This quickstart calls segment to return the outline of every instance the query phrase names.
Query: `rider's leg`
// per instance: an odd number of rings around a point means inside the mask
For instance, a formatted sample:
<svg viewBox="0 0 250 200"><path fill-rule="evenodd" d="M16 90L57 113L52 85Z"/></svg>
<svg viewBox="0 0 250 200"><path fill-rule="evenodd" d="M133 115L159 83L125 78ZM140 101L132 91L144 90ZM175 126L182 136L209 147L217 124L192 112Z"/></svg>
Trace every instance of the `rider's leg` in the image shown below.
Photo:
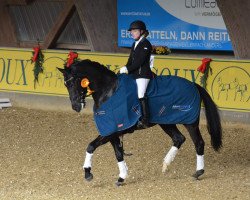
<svg viewBox="0 0 250 200"><path fill-rule="evenodd" d="M137 87L138 97L141 105L142 111L142 115L141 119L138 124L138 128L146 128L148 126L149 118L149 111L147 99L145 96L146 91L148 84L150 80L151 79L139 78L137 80L136 78Z"/></svg>
<svg viewBox="0 0 250 200"><path fill-rule="evenodd" d="M117 161L118 161L119 173L120 171L118 181L116 183L117 186L120 186L124 181L128 174L128 169L124 160L123 152L123 148L121 142L120 143L120 138L118 136L112 137L110 141L114 149Z"/></svg>
<svg viewBox="0 0 250 200"><path fill-rule="evenodd" d="M86 155L84 163L83 168L85 172L85 179L89 181L93 179L93 175L91 173L92 162L92 158L93 154L97 147L98 147L106 143L110 140L110 138L101 136L99 135L97 138L90 143L89 144L87 148Z"/></svg>

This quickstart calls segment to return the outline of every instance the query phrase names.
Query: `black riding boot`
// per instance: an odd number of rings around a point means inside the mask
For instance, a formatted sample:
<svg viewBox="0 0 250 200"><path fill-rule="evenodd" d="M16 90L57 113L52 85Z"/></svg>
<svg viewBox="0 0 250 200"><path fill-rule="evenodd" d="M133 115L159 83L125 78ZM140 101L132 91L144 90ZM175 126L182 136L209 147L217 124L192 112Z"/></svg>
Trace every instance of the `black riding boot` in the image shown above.
<svg viewBox="0 0 250 200"><path fill-rule="evenodd" d="M144 129L148 127L149 125L149 110L147 98L143 97L145 98L140 98L139 100L141 105L142 111L142 115L139 121L138 120L137 128L142 129Z"/></svg>

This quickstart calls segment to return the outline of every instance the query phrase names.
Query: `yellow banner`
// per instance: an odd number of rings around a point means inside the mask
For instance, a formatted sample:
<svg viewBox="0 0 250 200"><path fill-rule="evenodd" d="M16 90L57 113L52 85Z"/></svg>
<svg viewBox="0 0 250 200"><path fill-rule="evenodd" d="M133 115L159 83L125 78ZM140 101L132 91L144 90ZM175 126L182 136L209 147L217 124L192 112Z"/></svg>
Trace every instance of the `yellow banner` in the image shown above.
<svg viewBox="0 0 250 200"><path fill-rule="evenodd" d="M57 67L63 68L65 62L69 51L43 51L44 57L44 72L39 75L39 82L34 88L34 75L33 73L34 63L31 64L32 50L12 49L6 49L2 48L0 51L0 90L5 91L38 94L62 96L68 96L64 83L63 76L57 69ZM207 81L207 89L218 106L222 109L243 111L250 112L250 61L248 60L241 61L231 60L222 60L214 59L210 64L212 71L209 75ZM184 58L165 56L155 56L154 61L154 66L152 70L158 75L171 75L180 76L199 84L202 74L197 69L201 64L201 58ZM79 52L79 59L89 59L101 63L117 73L120 67L125 65L129 55L123 54L110 54L86 52Z"/></svg>

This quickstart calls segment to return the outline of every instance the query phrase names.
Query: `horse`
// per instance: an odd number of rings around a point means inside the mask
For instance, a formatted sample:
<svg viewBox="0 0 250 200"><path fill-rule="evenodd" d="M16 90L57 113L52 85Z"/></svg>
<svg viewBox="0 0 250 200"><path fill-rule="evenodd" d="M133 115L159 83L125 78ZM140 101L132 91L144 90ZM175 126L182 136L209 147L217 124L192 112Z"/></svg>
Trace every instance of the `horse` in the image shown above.
<svg viewBox="0 0 250 200"><path fill-rule="evenodd" d="M77 61L69 67L59 68L57 69L64 75L64 83L68 91L72 109L79 113L86 105L85 97L92 96L94 103L93 111L95 112L99 108L113 96L117 90L119 75L109 69L100 63L86 59L86 60ZM198 104L199 112L192 123L183 124L189 133L193 142L195 147L197 160L196 165L196 170L192 177L198 180L200 176L204 174L204 141L200 132L199 127L201 102L203 102L205 109L205 113L207 121L207 128L211 138L211 145L217 153L222 146L222 130L219 113L216 105L206 90L199 85L183 78L175 76L181 82L186 82L194 87L196 95L200 97ZM116 185L121 187L128 175L128 168L124 159L124 152L120 137L128 133L132 133L138 129L135 122L135 124L125 130L117 131L107 136L99 135L92 141L88 145L86 151L86 155L83 167L85 179L90 182L93 178L92 172L91 174L93 153L100 146L110 142L114 150L117 161L118 162L119 174ZM187 138L180 132L175 124L159 123L151 123L149 127L159 125L166 134L171 137L173 144L163 160L162 172L166 172L174 159L178 151ZM187 97L187 92L179 94L185 98ZM131 75L123 75L127 77ZM137 98L137 94L133 95Z"/></svg>

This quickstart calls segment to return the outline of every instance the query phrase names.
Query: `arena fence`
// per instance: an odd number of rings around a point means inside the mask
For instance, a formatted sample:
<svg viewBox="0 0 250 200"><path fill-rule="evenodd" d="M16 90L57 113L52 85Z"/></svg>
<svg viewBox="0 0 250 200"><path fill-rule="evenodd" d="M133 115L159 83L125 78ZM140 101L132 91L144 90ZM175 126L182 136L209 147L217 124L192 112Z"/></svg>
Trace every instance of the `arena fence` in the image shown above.
<svg viewBox="0 0 250 200"><path fill-rule="evenodd" d="M21 106L44 109L65 110L71 110L67 92L63 80L63 76L57 69L57 67L63 68L68 56L69 51L48 50L42 51L44 57L43 70L39 75L37 84L34 83L34 65L31 61L33 54L33 49L18 49L0 48L0 98L10 98L14 106ZM241 122L250 124L250 60L223 60L211 58L210 69L207 68L206 88L218 106L221 112L222 119L226 121L235 122ZM152 61L152 70L158 75L173 75L180 76L202 85L205 86L201 80L204 79L204 74L197 69L202 63L203 58L172 57L168 55L155 55ZM104 53L82 52L78 52L80 59L88 59L99 62L117 73L119 68L125 65L128 57L128 54L116 54ZM88 107L85 112L91 112L93 103L90 98L88 100Z"/></svg>

